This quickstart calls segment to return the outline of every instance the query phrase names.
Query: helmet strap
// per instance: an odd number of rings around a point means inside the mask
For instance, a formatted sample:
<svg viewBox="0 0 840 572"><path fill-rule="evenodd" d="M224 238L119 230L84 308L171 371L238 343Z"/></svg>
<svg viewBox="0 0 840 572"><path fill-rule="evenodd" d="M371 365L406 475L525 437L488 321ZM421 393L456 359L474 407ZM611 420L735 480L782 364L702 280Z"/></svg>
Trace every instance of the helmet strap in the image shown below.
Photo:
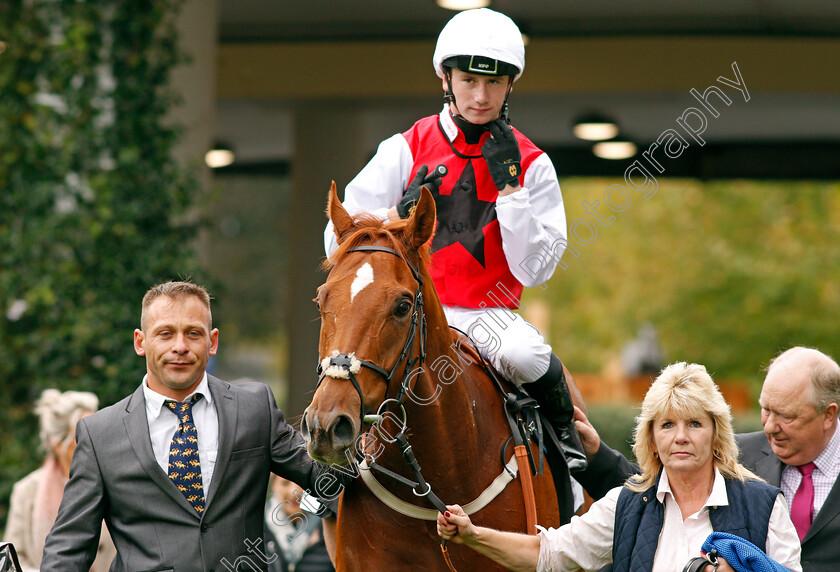
<svg viewBox="0 0 840 572"><path fill-rule="evenodd" d="M455 103L455 99L454 94L451 87L451 68L445 67L444 69L444 73L447 87L444 93L443 100L450 105Z"/></svg>
<svg viewBox="0 0 840 572"><path fill-rule="evenodd" d="M510 126L509 112L509 108L508 99L510 95L514 81L513 77L509 75L509 82L507 90L500 114L500 118L506 123Z"/></svg>
<svg viewBox="0 0 840 572"><path fill-rule="evenodd" d="M451 68L445 66L444 71L447 87L443 97L445 102L449 105L449 110L450 114L454 117L459 117L463 118L460 112L456 114L453 110L453 105L456 109L457 107L454 94L451 87L451 79L452 77Z"/></svg>

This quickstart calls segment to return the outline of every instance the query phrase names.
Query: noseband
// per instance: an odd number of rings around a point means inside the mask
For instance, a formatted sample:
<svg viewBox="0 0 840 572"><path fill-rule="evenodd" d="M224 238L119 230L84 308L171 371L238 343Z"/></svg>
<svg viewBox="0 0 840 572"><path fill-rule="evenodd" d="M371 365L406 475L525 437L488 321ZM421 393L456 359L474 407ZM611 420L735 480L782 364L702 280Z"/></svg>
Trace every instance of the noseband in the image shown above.
<svg viewBox="0 0 840 572"><path fill-rule="evenodd" d="M375 363L355 357L354 353L346 354L334 351L333 355L323 358L319 363L317 370L319 377L316 390L327 376L338 379L349 379L358 393L360 400L360 418L363 425L365 421L365 399L355 375L360 372L362 366L372 370L384 377L386 381L386 400L383 405L387 403L392 379L400 364L405 360L405 369L396 402L401 407L405 399L411 372L416 364L422 364L425 359L426 322L423 310L423 298L422 293L423 279L418 270L412 266L396 249L380 246L368 245L350 248L346 252L384 252L398 257L407 265L418 284L414 297L413 311L407 336L398 358L389 371ZM419 355L409 358L417 335L419 325L420 348Z"/></svg>

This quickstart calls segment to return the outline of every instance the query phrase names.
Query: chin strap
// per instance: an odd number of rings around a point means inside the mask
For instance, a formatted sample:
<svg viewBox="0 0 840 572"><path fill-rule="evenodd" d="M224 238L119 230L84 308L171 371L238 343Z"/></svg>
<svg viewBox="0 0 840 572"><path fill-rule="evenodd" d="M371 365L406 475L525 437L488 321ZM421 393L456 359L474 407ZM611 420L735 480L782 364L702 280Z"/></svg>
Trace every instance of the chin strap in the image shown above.
<svg viewBox="0 0 840 572"><path fill-rule="evenodd" d="M452 75L451 68L445 67L444 70L444 74L446 82L446 89L444 93L444 101L451 104L455 102L455 98L451 87L452 79L451 81Z"/></svg>
<svg viewBox="0 0 840 572"><path fill-rule="evenodd" d="M456 115L452 112L453 106L457 108L457 105L455 101L455 97L451 87L451 68L445 67L444 71L446 83L446 89L444 92L443 98L445 103L449 104L450 108L450 113L454 116ZM459 114L458 117L464 117Z"/></svg>
<svg viewBox="0 0 840 572"><path fill-rule="evenodd" d="M514 82L513 77L509 77L509 82L507 90L500 114L500 118L506 123L510 126L509 112L509 108L508 99L510 94L512 90L513 82Z"/></svg>

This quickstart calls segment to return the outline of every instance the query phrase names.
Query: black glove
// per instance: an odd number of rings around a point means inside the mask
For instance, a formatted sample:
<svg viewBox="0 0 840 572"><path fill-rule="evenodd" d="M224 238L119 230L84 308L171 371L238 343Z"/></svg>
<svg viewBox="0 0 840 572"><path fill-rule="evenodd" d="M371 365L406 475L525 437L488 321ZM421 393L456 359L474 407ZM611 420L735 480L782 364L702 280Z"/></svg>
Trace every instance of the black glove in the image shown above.
<svg viewBox="0 0 840 572"><path fill-rule="evenodd" d="M404 219L410 216L412 209L419 200L421 193L421 188L425 187L434 193L439 189L442 181L442 176L437 169L430 180L425 180L429 170L427 165L422 165L404 193L400 203L395 207L400 218Z"/></svg>
<svg viewBox="0 0 840 572"><path fill-rule="evenodd" d="M511 127L502 119L497 119L487 125L487 129L491 134L482 147L482 154L485 159L491 176L498 190L502 190L507 184L518 186L518 179L522 172L520 163L521 157L519 146Z"/></svg>

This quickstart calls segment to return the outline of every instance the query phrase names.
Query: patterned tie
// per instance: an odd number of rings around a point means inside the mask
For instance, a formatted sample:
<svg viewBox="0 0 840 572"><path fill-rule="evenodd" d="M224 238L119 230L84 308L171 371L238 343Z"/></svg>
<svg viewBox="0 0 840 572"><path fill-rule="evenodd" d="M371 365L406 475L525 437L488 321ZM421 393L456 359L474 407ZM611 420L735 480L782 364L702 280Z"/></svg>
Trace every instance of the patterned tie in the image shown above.
<svg viewBox="0 0 840 572"><path fill-rule="evenodd" d="M205 502L199 458L197 429L192 419L192 407L203 395L195 394L189 401L181 402L170 400L165 400L165 406L178 416L180 423L173 436L170 448L169 459L169 471L168 476L198 513L203 513Z"/></svg>
<svg viewBox="0 0 840 572"><path fill-rule="evenodd" d="M793 498L791 506L791 518L798 533L800 541L803 540L813 520L814 490L812 476L815 467L815 463L811 462L797 467L802 475L802 481Z"/></svg>

